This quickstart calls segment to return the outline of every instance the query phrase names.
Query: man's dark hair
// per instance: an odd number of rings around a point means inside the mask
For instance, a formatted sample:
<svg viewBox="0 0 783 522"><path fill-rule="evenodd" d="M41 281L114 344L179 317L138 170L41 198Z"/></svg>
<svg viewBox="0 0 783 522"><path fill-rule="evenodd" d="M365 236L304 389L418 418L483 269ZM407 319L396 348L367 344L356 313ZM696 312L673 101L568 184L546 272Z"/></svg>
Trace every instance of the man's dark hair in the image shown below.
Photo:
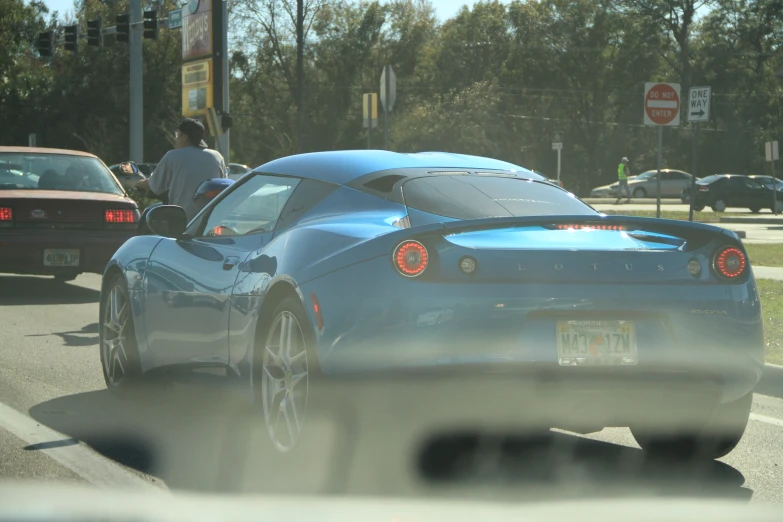
<svg viewBox="0 0 783 522"><path fill-rule="evenodd" d="M190 118L185 118L179 123L178 130L187 136L189 143L193 146L205 148L208 146L203 140L205 133L205 127L200 121Z"/></svg>

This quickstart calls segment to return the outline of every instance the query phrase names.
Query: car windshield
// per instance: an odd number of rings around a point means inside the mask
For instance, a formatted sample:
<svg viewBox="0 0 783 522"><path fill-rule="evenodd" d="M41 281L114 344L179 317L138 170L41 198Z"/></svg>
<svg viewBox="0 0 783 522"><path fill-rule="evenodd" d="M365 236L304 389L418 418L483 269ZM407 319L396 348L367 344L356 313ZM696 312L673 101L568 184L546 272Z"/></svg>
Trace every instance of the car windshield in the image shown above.
<svg viewBox="0 0 783 522"><path fill-rule="evenodd" d="M18 189L27 190L45 190L99 192L119 195L124 193L109 170L97 158L60 154L0 153L0 190Z"/></svg>
<svg viewBox="0 0 783 522"><path fill-rule="evenodd" d="M640 174L636 177L636 180L640 180L653 179L657 176L657 171L647 171Z"/></svg>
<svg viewBox="0 0 783 522"><path fill-rule="evenodd" d="M459 175L441 175L416 178L406 182L402 188L404 199L407 206L428 213L455 219L472 219L498 217L543 215L597 215L596 211L576 198L572 194L547 183L510 177L477 176Z"/></svg>

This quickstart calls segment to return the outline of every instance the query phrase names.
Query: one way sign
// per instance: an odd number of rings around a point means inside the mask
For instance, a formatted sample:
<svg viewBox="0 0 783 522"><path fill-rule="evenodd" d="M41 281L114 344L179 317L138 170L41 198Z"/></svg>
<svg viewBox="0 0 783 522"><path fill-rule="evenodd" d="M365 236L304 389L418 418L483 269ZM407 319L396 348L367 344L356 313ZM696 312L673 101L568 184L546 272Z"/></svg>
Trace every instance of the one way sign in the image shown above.
<svg viewBox="0 0 783 522"><path fill-rule="evenodd" d="M711 87L707 86L708 87L691 87L689 91L687 118L689 122L704 122L709 121L711 91Z"/></svg>

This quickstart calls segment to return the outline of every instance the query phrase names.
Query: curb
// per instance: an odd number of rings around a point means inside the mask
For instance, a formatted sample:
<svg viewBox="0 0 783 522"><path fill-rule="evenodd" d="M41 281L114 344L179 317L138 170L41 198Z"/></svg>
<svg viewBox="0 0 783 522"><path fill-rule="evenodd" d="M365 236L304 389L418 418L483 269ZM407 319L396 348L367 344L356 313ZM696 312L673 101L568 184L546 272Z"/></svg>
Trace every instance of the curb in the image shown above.
<svg viewBox="0 0 783 522"><path fill-rule="evenodd" d="M765 363L761 380L755 389L755 393L781 398L783 398L783 366L769 363Z"/></svg>
<svg viewBox="0 0 783 522"><path fill-rule="evenodd" d="M783 225L783 219L765 218L741 217L720 217L720 223L730 223L753 224L764 224Z"/></svg>

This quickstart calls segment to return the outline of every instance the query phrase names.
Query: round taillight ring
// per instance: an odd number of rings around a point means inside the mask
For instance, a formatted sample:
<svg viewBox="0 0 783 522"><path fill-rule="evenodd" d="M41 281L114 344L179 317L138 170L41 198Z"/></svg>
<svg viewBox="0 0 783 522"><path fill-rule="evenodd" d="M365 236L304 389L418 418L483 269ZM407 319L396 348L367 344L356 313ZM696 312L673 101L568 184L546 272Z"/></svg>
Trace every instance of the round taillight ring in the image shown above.
<svg viewBox="0 0 783 522"><path fill-rule="evenodd" d="M719 249L716 253L713 262L713 268L718 277L728 280L734 279L743 274L748 263L745 255L739 248L732 246L726 246Z"/></svg>
<svg viewBox="0 0 783 522"><path fill-rule="evenodd" d="M392 258L393 263L398 272L402 275L408 277L415 277L421 275L427 268L429 257L427 250L419 241L407 240L399 244L395 249Z"/></svg>

